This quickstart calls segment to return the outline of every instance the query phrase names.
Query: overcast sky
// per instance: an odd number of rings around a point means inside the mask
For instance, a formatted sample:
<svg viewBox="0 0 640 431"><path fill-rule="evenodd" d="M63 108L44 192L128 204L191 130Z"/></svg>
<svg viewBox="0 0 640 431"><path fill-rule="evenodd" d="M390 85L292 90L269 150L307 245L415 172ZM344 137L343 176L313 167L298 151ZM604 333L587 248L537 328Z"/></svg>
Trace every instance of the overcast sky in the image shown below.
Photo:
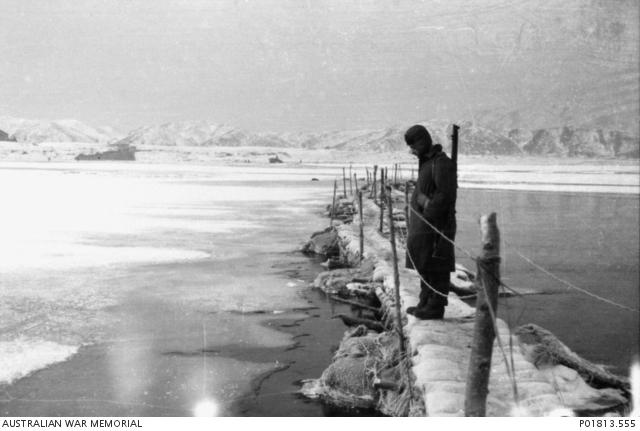
<svg viewBox="0 0 640 431"><path fill-rule="evenodd" d="M0 20L0 115L31 118L75 118L94 125L112 125L124 131L139 126L180 120L205 120L254 130L322 130L397 125L401 126L429 118L471 119L489 109L508 111L540 98L540 77L556 82L570 81L574 68L584 68L573 60L582 47L573 33L562 39L566 29L582 32L571 16L583 14L575 0L542 2L521 0L2 0L2 19ZM637 1L614 2L622 5L622 19L628 19L619 39L630 39L637 48L637 29L628 28L637 13ZM637 75L637 54L627 54L622 66ZM618 67L619 57L601 54L601 68ZM564 48L561 54L545 52L556 45ZM547 32L548 23L559 23L557 31ZM630 40L620 40L623 50ZM582 3L604 3L590 0Z"/></svg>

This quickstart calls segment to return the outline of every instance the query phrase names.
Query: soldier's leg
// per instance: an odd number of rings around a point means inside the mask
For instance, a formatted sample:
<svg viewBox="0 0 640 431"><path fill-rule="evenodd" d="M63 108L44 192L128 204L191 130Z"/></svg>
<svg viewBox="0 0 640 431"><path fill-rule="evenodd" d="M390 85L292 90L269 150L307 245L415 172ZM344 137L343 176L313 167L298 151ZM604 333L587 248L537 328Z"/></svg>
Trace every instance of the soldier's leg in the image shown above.
<svg viewBox="0 0 640 431"><path fill-rule="evenodd" d="M435 273L430 273L428 279L429 283L437 293L433 293L430 303L434 308L444 307L448 305L448 299L447 299L450 287L450 274L447 272L437 272Z"/></svg>
<svg viewBox="0 0 640 431"><path fill-rule="evenodd" d="M424 309L428 306L429 299L432 294L432 290L425 283L421 278L420 284L419 303L415 306L407 307L406 312L409 314L414 314L417 310Z"/></svg>
<svg viewBox="0 0 640 431"><path fill-rule="evenodd" d="M433 289L426 308L424 309L418 310L413 314L418 318L426 320L433 319L443 319L445 307L449 304L447 297L449 290L449 272L439 273L430 273L426 279Z"/></svg>

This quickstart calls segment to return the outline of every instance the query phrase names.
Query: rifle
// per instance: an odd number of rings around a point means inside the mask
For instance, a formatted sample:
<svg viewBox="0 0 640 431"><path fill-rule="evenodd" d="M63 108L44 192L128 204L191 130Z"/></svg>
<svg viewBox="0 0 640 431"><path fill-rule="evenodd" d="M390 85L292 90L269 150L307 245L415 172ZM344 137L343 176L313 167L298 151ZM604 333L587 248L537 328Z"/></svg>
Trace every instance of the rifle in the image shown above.
<svg viewBox="0 0 640 431"><path fill-rule="evenodd" d="M454 167L456 182L456 188L458 187L457 178L457 174L458 170L457 168L458 146L458 134L459 126L453 123L452 129L452 133L451 138L452 142L451 153L451 159L453 163Z"/></svg>

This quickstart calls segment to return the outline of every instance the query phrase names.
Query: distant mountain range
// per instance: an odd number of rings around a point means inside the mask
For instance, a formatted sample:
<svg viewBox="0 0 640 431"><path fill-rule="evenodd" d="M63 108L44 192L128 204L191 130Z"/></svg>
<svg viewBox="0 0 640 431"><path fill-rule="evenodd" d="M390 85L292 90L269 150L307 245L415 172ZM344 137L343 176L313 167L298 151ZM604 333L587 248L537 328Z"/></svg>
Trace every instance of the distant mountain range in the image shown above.
<svg viewBox="0 0 640 431"><path fill-rule="evenodd" d="M123 134L110 127L102 127L98 128L90 126L74 119L68 119L51 121L45 120L37 120L9 117L0 117L0 129L8 138L2 139L2 134L0 134L0 140L7 140L13 139L19 142L28 142L32 143L49 142L81 142L85 143L104 142L109 142L117 139L122 138Z"/></svg>
<svg viewBox="0 0 640 431"><path fill-rule="evenodd" d="M233 146L295 147L299 148L386 152L393 151L407 151L403 139L404 127L390 127L372 130L354 130L314 133L250 133L226 126L215 125L204 122L181 122L139 128L117 143L139 146L144 145L169 146ZM619 157L640 158L640 142L638 138L616 130L566 127L548 129L528 130L520 129L498 130L462 122L460 132L460 153L465 154L496 155L544 155L600 157ZM435 141L449 149L450 123L441 120L423 123L431 132Z"/></svg>
<svg viewBox="0 0 640 431"><path fill-rule="evenodd" d="M178 122L144 127L134 130L124 137L113 129L92 127L75 120L41 121L0 117L0 140L15 140L19 142L100 142L115 144L126 144L136 146L216 146L239 147L243 146L286 147L313 149L330 149L338 151L369 151L382 152L407 151L403 139L404 127L390 127L372 130L353 130L315 133L252 133L228 126L201 122ZM640 158L640 141L638 137L614 129L566 127L531 130L517 128L505 130L479 126L469 122L460 124L460 153L486 155L538 155ZM449 150L450 123L442 119L423 123L431 132L435 142Z"/></svg>

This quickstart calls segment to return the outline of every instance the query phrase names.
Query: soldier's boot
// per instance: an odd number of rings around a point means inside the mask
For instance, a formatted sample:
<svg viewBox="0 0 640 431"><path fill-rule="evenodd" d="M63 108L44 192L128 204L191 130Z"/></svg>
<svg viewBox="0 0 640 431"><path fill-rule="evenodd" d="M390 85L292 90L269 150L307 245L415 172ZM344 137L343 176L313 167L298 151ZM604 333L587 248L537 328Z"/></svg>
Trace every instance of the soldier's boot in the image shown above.
<svg viewBox="0 0 640 431"><path fill-rule="evenodd" d="M438 320L443 319L445 310L445 306L437 307L433 306L429 306L423 309L418 309L412 314L417 318L421 320Z"/></svg>
<svg viewBox="0 0 640 431"><path fill-rule="evenodd" d="M448 305L448 301L447 297L449 292L449 275L447 272L446 277L438 275L432 278L432 287L439 293L433 292L431 293L429 301L425 308L418 309L412 314L417 318L423 320L434 320L443 319L445 311L445 307Z"/></svg>
<svg viewBox="0 0 640 431"><path fill-rule="evenodd" d="M419 296L419 303L415 306L411 306L406 309L406 313L414 315L417 310L423 310L427 308L430 298L432 294L432 290L421 281L421 288Z"/></svg>

